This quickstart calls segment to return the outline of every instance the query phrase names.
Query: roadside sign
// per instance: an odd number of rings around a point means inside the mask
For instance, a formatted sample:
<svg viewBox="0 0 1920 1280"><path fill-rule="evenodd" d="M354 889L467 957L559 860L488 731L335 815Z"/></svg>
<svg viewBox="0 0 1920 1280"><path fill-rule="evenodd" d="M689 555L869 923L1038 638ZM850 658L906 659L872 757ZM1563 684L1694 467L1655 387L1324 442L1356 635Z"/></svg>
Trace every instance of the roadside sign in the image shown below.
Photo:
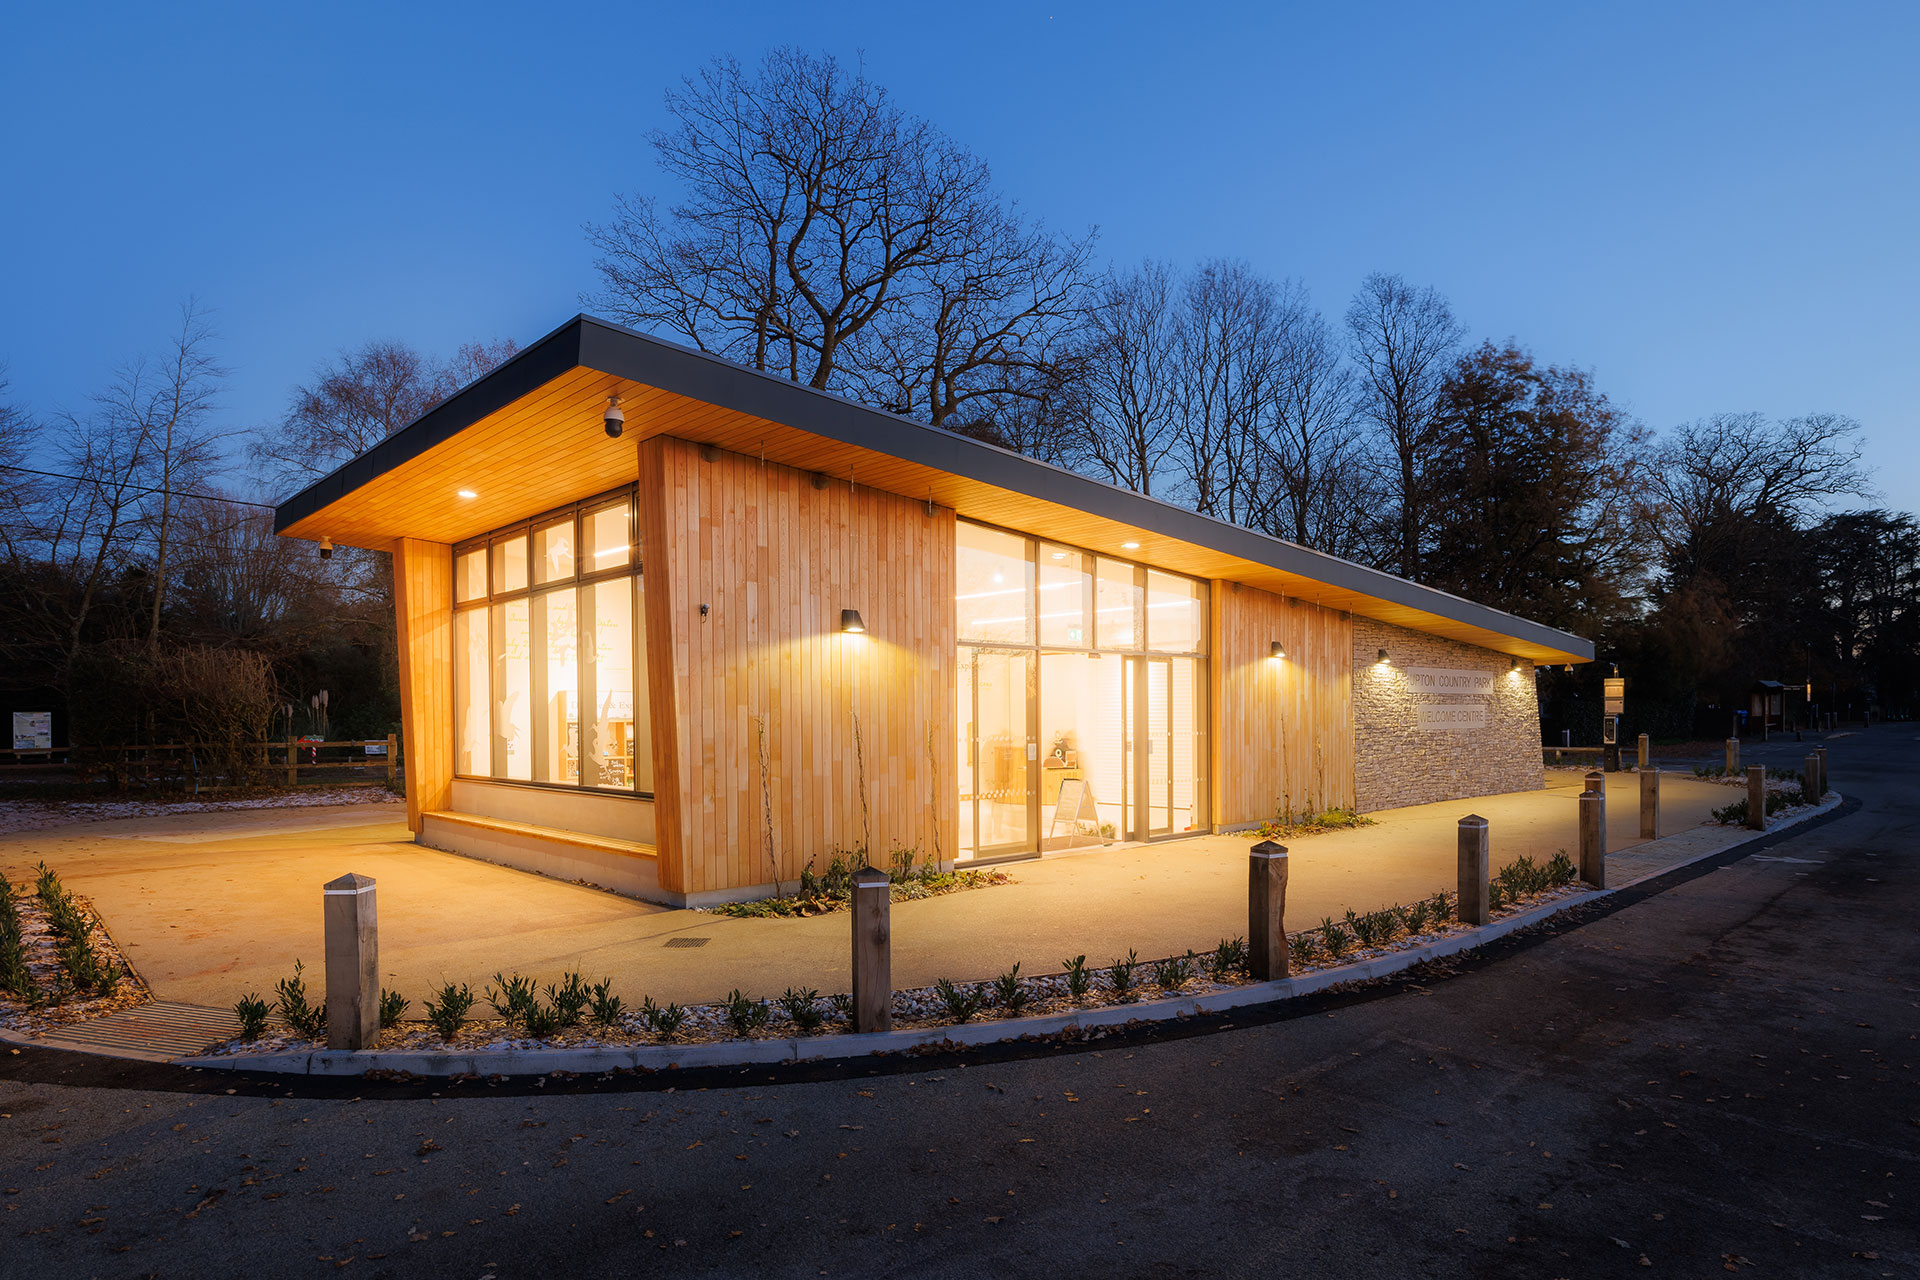
<svg viewBox="0 0 1920 1280"><path fill-rule="evenodd" d="M1625 679L1621 677L1610 677L1603 680L1603 693L1604 701L1603 714L1613 716L1624 715L1624 705Z"/></svg>

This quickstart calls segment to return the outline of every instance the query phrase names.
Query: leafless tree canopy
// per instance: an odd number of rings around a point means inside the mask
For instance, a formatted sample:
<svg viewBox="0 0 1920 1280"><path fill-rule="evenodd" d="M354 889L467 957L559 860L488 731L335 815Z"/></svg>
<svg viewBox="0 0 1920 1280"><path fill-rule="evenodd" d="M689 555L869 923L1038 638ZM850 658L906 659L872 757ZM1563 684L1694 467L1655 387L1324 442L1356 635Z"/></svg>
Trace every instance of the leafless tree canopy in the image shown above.
<svg viewBox="0 0 1920 1280"><path fill-rule="evenodd" d="M1861 425L1849 417L1822 413L1775 422L1752 412L1716 415L1675 428L1661 442L1652 476L1664 506L1669 537L1682 541L1731 518L1753 519L1769 513L1805 520L1815 507L1836 497L1871 496L1872 490L1863 460Z"/></svg>
<svg viewBox="0 0 1920 1280"><path fill-rule="evenodd" d="M1386 505L1383 532L1392 567L1403 576L1419 579L1423 515L1422 475L1426 448L1437 421L1439 395L1465 332L1445 300L1434 288L1416 288L1397 275L1374 273L1363 282L1346 315L1352 356L1359 372L1360 410L1372 427L1375 440L1369 455Z"/></svg>
<svg viewBox="0 0 1920 1280"><path fill-rule="evenodd" d="M603 288L586 301L633 325L665 328L698 347L815 387L852 394L941 425L978 399L1027 399L1063 328L1082 308L1091 239L1059 240L999 199L983 161L931 125L898 109L883 89L829 57L782 47L750 73L735 60L722 58L666 96L677 127L651 136L660 169L682 186L683 199L664 211L652 197L619 197L611 221L587 226Z"/></svg>

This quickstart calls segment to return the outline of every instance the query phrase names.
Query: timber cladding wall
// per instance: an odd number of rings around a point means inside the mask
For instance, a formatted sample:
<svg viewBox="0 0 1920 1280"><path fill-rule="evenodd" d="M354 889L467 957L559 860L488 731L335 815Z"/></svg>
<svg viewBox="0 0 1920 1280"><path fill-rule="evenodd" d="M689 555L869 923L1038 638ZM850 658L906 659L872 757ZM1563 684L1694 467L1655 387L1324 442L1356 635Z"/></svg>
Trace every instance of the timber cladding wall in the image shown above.
<svg viewBox="0 0 1920 1280"><path fill-rule="evenodd" d="M1277 813L1354 804L1354 725L1348 698L1354 650L1353 620L1344 613L1229 582L1215 581L1210 589L1213 756L1213 823L1219 827L1239 826L1271 818ZM1277 662L1269 656L1274 640L1282 644L1286 655Z"/></svg>
<svg viewBox="0 0 1920 1280"><path fill-rule="evenodd" d="M1539 788L1544 785L1536 683L1533 667L1525 661L1513 672L1508 655L1356 616L1353 635L1353 706L1356 736L1355 781L1358 807L1364 811ZM1463 679L1445 672L1483 672L1490 680ZM1376 662L1381 648L1389 650L1388 664Z"/></svg>
<svg viewBox="0 0 1920 1280"><path fill-rule="evenodd" d="M417 834L423 830L422 813L447 808L453 776L452 643L452 553L446 544L402 537L392 545L395 606L404 739L403 763L409 827Z"/></svg>
<svg viewBox="0 0 1920 1280"><path fill-rule="evenodd" d="M666 892L695 896L770 885L775 877L791 883L810 860L863 841L862 771L873 861L881 867L895 844L951 859L954 851L954 513L926 503L671 438L655 437L640 443L639 505L645 580L660 881ZM866 635L841 633L841 609L860 611ZM774 853L768 857L766 814L771 805ZM770 796L762 791L763 739Z"/></svg>

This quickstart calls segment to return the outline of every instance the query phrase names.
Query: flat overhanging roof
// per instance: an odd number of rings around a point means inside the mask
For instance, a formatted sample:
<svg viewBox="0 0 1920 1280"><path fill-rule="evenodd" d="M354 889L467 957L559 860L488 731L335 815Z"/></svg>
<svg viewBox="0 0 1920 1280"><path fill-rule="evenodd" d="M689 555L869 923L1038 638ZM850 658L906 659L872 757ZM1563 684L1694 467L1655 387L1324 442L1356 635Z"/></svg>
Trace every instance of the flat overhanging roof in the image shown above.
<svg viewBox="0 0 1920 1280"><path fill-rule="evenodd" d="M1544 663L1589 662L1594 646L1581 637L980 442L592 318L580 315L400 431L278 506L274 528L285 536L385 549L401 536L451 544L636 479L636 442L658 434L705 444L950 507L963 516L1191 575L1235 582ZM624 437L610 440L601 427L607 396L618 393L627 419Z"/></svg>

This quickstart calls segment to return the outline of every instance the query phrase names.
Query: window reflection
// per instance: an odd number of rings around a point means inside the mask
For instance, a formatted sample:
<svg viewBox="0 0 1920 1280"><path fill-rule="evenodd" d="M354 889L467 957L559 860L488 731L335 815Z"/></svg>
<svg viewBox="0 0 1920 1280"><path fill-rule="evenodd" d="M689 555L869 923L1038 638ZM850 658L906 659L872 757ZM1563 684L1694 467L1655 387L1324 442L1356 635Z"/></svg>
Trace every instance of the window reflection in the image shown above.
<svg viewBox="0 0 1920 1280"><path fill-rule="evenodd" d="M1034 636L1032 624L1034 571L1027 538L980 526L962 523L956 530L956 615L960 639L994 643L1031 644Z"/></svg>

